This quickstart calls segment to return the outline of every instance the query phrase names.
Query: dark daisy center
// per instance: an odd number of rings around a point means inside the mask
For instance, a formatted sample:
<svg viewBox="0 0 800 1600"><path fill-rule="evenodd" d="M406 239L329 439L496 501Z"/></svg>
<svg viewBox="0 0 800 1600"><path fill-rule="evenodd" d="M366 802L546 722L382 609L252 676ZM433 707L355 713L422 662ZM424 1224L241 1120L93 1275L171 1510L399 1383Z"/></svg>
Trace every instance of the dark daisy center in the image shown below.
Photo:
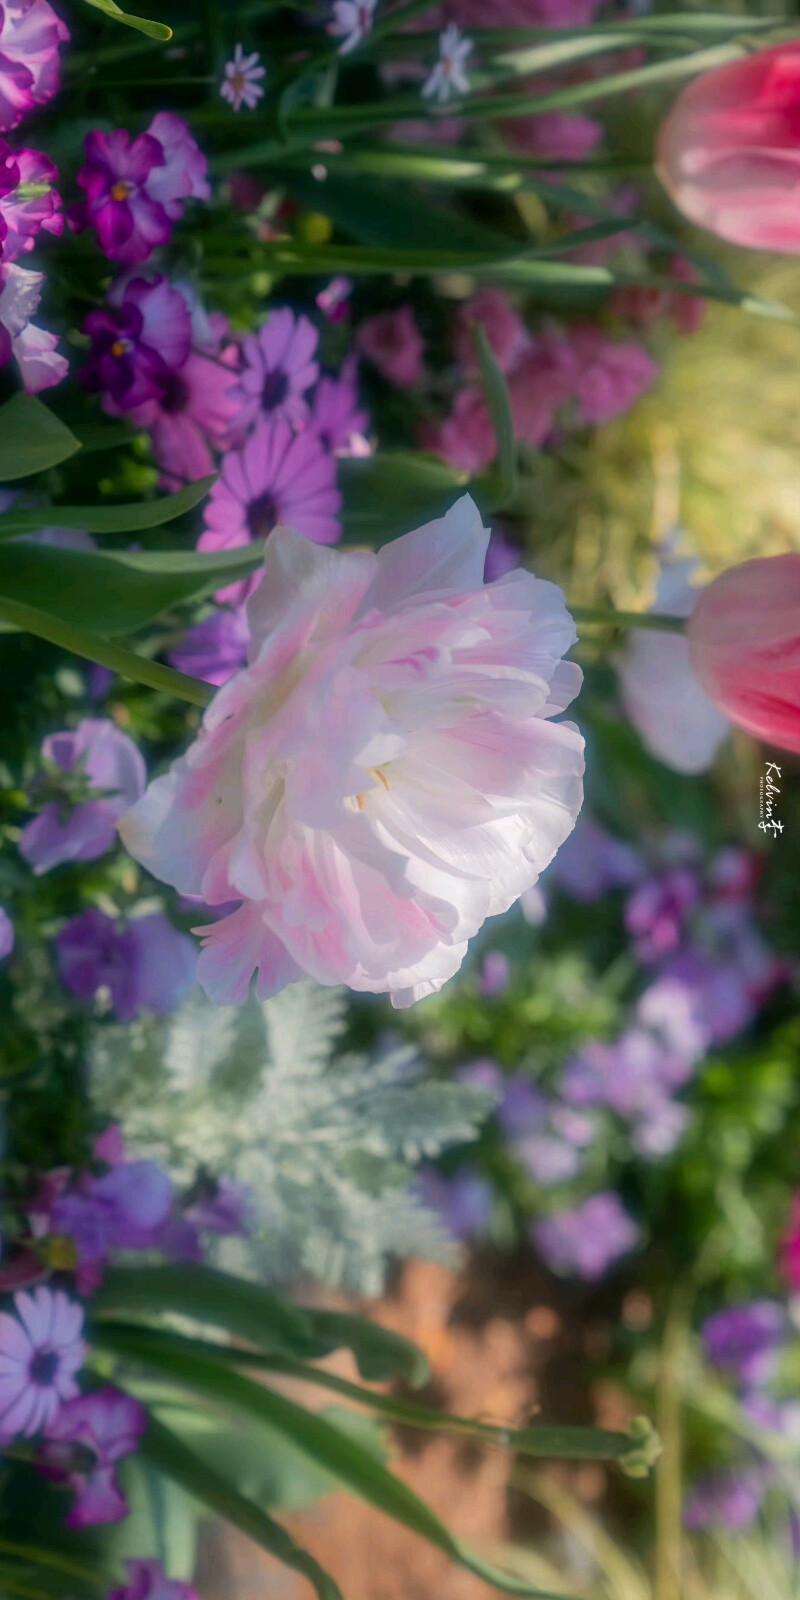
<svg viewBox="0 0 800 1600"><path fill-rule="evenodd" d="M59 1357L57 1353L47 1350L39 1350L33 1355L29 1367L29 1378L32 1383L42 1387L50 1387L53 1383L59 1368Z"/></svg>
<svg viewBox="0 0 800 1600"><path fill-rule="evenodd" d="M177 373L170 373L164 380L161 390L160 399L161 409L169 415L177 414L186 408L189 397L188 387L183 378Z"/></svg>
<svg viewBox="0 0 800 1600"><path fill-rule="evenodd" d="M265 411L270 411L276 409L286 400L289 390L289 381L287 375L279 369L268 374L262 389L262 406Z"/></svg>
<svg viewBox="0 0 800 1600"><path fill-rule="evenodd" d="M262 539L267 537L272 531L279 519L279 509L276 501L271 493L266 492L249 503L246 517L248 528L253 539Z"/></svg>

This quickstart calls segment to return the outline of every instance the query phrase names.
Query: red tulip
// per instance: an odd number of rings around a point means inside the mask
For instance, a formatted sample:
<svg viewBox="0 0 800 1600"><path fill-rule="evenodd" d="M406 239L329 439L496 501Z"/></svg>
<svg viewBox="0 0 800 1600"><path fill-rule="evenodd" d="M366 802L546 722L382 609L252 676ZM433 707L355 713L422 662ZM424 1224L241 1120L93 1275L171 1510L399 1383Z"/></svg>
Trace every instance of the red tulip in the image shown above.
<svg viewBox="0 0 800 1600"><path fill-rule="evenodd" d="M701 591L687 626L692 666L697 677L711 699L735 723L772 746L800 753L800 553L755 559L728 569Z"/></svg>
<svg viewBox="0 0 800 1600"><path fill-rule="evenodd" d="M800 41L794 40L754 53L700 76L680 94L660 130L657 145L657 173L677 207L693 221L728 241L755 249L800 254Z"/></svg>

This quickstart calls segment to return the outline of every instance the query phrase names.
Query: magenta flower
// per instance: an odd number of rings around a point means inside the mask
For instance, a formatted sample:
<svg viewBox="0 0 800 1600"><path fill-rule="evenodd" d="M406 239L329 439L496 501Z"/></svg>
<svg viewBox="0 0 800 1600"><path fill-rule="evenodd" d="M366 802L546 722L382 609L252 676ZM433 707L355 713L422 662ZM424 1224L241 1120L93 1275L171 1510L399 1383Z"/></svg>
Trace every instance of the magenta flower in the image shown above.
<svg viewBox="0 0 800 1600"><path fill-rule="evenodd" d="M13 263L0 264L0 368L12 358L17 362L26 393L38 393L61 382L68 372L68 360L57 351L58 337L33 324L32 319L39 306L44 274L23 268Z"/></svg>
<svg viewBox="0 0 800 1600"><path fill-rule="evenodd" d="M315 392L309 426L319 439L326 451L342 456L369 454L369 445L365 437L370 421L368 413L359 407L357 372L359 363L354 355L345 360L338 378L322 376Z"/></svg>
<svg viewBox="0 0 800 1600"><path fill-rule="evenodd" d="M128 1583L123 1587L115 1589L108 1594L107 1600L200 1600L200 1596L189 1584L168 1578L158 1560L128 1560L126 1564L128 1572Z"/></svg>
<svg viewBox="0 0 800 1600"><path fill-rule="evenodd" d="M168 662L178 670L218 686L224 683L246 663L249 632L243 607L233 609L219 608L210 616L186 631L181 640L168 654Z"/></svg>
<svg viewBox="0 0 800 1600"><path fill-rule="evenodd" d="M101 719L84 719L75 730L48 735L42 746L42 756L65 776L65 800L53 800L21 831L19 851L38 876L64 862L93 860L110 850L116 842L116 823L125 810L142 795L146 782L146 767L138 748L113 722ZM75 804L69 804L70 782L98 793Z"/></svg>
<svg viewBox="0 0 800 1600"><path fill-rule="evenodd" d="M597 1281L623 1256L637 1245L641 1232L625 1210L617 1194L612 1191L603 1191L592 1196L582 1204L534 1222L531 1229L531 1240L550 1269L559 1274L576 1276L588 1282Z"/></svg>
<svg viewBox="0 0 800 1600"><path fill-rule="evenodd" d="M230 392L237 405L237 426L246 427L263 416L271 420L284 419L297 428L308 417L308 404L304 397L319 375L319 366L313 358L318 344L318 333L306 316L296 317L289 307L274 310L257 334L247 336L242 343L244 366L238 382Z"/></svg>
<svg viewBox="0 0 800 1600"><path fill-rule="evenodd" d="M86 162L76 176L87 197L84 208L84 225L95 225L102 250L109 259L134 264L144 262L154 249L167 243L174 223L183 215L183 202L188 198L208 199L211 194L205 177L206 161L181 118L163 111L154 118L148 130L133 141L125 130L118 129L106 134L94 129L86 138Z"/></svg>
<svg viewBox="0 0 800 1600"><path fill-rule="evenodd" d="M226 448L237 407L231 397L232 371L225 369L226 352L214 358L193 351L183 366L166 373L159 382L157 395L128 412L130 422L150 432L154 456L163 470L162 485L174 489L213 472L216 465L211 451Z"/></svg>
<svg viewBox="0 0 800 1600"><path fill-rule="evenodd" d="M7 1443L20 1436L31 1437L50 1422L63 1402L73 1399L79 1391L74 1378L84 1363L85 1349L81 1337L83 1314L81 1307L71 1302L63 1292L40 1286L30 1292L18 1292L14 1297L15 1317L6 1312L0 1313L0 1441Z"/></svg>
<svg viewBox="0 0 800 1600"><path fill-rule="evenodd" d="M480 473L496 459L497 447L494 429L482 389L466 385L456 394L451 415L440 422L429 422L422 430L420 441L422 449L440 456L456 470L473 475Z"/></svg>
<svg viewBox="0 0 800 1600"><path fill-rule="evenodd" d="M68 921L57 936L57 961L63 983L79 999L90 1004L101 991L107 991L117 1016L124 1022L131 1021L142 1009L160 1014L170 1012L182 1000L195 981L196 951L191 939L177 931L159 912L130 921L124 928L94 906Z"/></svg>
<svg viewBox="0 0 800 1600"><path fill-rule="evenodd" d="M466 374L475 376L480 368L472 329L477 324L483 328L495 358L504 374L511 372L530 343L530 335L520 315L502 290L489 286L480 290L460 306L456 320L455 351L458 362Z"/></svg>
<svg viewBox="0 0 800 1600"><path fill-rule="evenodd" d="M659 961L679 948L685 935L687 919L700 901L700 886L696 874L688 867L678 866L663 874L644 879L634 889L625 907L625 927L634 942L637 957L644 962Z"/></svg>
<svg viewBox="0 0 800 1600"><path fill-rule="evenodd" d="M356 334L356 346L372 363L387 381L399 387L413 387L420 383L425 375L424 356L425 345L411 306L406 303L395 310L377 314L361 323Z"/></svg>
<svg viewBox="0 0 800 1600"><path fill-rule="evenodd" d="M265 92L259 81L264 78L266 70L257 51L245 56L242 45L237 42L233 57L225 66L223 80L220 90L221 97L228 101L235 112L239 111L243 105L254 110Z"/></svg>
<svg viewBox="0 0 800 1600"><path fill-rule="evenodd" d="M278 527L266 541L263 582L249 602L250 665L216 693L196 742L166 776L156 780L118 826L127 848L157 877L212 904L239 897L245 904L207 929L197 976L217 1003L242 1003L258 968L262 998L305 975L372 993L388 992L401 1007L440 989L462 964L468 943L488 917L505 912L536 879L572 828L582 801L583 740L574 725L553 720L579 691L581 670L563 658L576 636L560 590L520 569L486 587L482 580L489 535L473 502L465 496L442 518L376 551L326 551L289 527Z"/></svg>
<svg viewBox="0 0 800 1600"><path fill-rule="evenodd" d="M58 176L56 167L41 153L29 149L13 152L4 139L0 138L0 260L10 262L33 249L37 234L42 230L58 235L64 230L60 197L53 186ZM45 192L27 197L18 194L20 184L45 186Z"/></svg>
<svg viewBox="0 0 800 1600"><path fill-rule="evenodd" d="M658 375L658 365L644 348L634 341L610 341L599 328L589 322L573 325L569 333L569 343L578 368L575 390L577 405L576 421L581 425L600 425L626 413L646 391L652 387Z"/></svg>
<svg viewBox="0 0 800 1600"><path fill-rule="evenodd" d="M13 951L15 941L13 923L4 909L0 906L0 961L6 959Z"/></svg>
<svg viewBox="0 0 800 1600"><path fill-rule="evenodd" d="M45 1477L57 1482L66 1482L77 1497L66 1519L67 1528L78 1529L121 1521L128 1513L128 1504L116 1477L115 1462L136 1451L147 1427L147 1412L139 1401L109 1385L88 1394L66 1401L48 1424L37 1464ZM76 1446L94 1457L94 1465L87 1466Z"/></svg>
<svg viewBox="0 0 800 1600"><path fill-rule="evenodd" d="M189 356L192 337L191 316L181 291L171 288L165 276L159 275L150 281L140 277L128 280L108 308L91 312L85 320L83 330L92 340L89 360L79 376L86 389L103 392L105 408L111 412L130 411L164 392L173 371L184 366Z"/></svg>
<svg viewBox="0 0 800 1600"><path fill-rule="evenodd" d="M70 40L69 30L46 0L3 0L0 10L0 130L12 130L36 107L46 104L59 89L59 44Z"/></svg>
<svg viewBox="0 0 800 1600"><path fill-rule="evenodd" d="M198 549L215 551L244 545L255 539L267 539L277 525L289 526L319 544L334 544L340 536L339 511L342 499L336 485L336 462L311 431L295 435L285 421L261 423L241 450L229 452L223 462L222 475L213 488L205 509L206 529L199 540ZM223 589L218 598L239 600L255 586L253 580Z"/></svg>

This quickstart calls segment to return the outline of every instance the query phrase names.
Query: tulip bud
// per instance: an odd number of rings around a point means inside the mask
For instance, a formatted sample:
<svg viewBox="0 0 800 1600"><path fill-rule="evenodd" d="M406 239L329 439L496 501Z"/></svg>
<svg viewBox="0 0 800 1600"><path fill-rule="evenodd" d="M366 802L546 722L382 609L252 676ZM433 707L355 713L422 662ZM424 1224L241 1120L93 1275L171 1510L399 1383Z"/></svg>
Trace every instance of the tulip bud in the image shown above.
<svg viewBox="0 0 800 1600"><path fill-rule="evenodd" d="M686 629L694 673L711 699L735 723L772 746L800 753L800 552L752 560L726 570L700 593Z"/></svg>

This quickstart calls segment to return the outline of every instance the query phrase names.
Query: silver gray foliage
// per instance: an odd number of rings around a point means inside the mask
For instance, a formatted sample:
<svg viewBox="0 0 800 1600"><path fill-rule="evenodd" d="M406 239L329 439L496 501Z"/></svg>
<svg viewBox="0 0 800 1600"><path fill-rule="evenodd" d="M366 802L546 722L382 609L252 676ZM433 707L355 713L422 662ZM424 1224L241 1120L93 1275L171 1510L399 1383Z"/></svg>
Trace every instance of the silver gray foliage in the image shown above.
<svg viewBox="0 0 800 1600"><path fill-rule="evenodd" d="M426 1080L420 1060L406 1047L372 1059L337 1051L346 1023L346 992L304 983L290 986L268 1002L233 1009L214 1007L198 993L168 1019L144 1018L131 1025L99 1024L89 1053L94 1100L121 1124L131 1153L160 1161L179 1186L190 1187L199 1169L232 1177L248 1188L254 1228L250 1240L220 1240L216 1261L227 1268L285 1284L302 1276L373 1295L381 1290L389 1262L416 1254L446 1260L452 1249L438 1219L412 1189L416 1165L449 1147L472 1140L492 1105L492 1097L476 1087Z"/></svg>

